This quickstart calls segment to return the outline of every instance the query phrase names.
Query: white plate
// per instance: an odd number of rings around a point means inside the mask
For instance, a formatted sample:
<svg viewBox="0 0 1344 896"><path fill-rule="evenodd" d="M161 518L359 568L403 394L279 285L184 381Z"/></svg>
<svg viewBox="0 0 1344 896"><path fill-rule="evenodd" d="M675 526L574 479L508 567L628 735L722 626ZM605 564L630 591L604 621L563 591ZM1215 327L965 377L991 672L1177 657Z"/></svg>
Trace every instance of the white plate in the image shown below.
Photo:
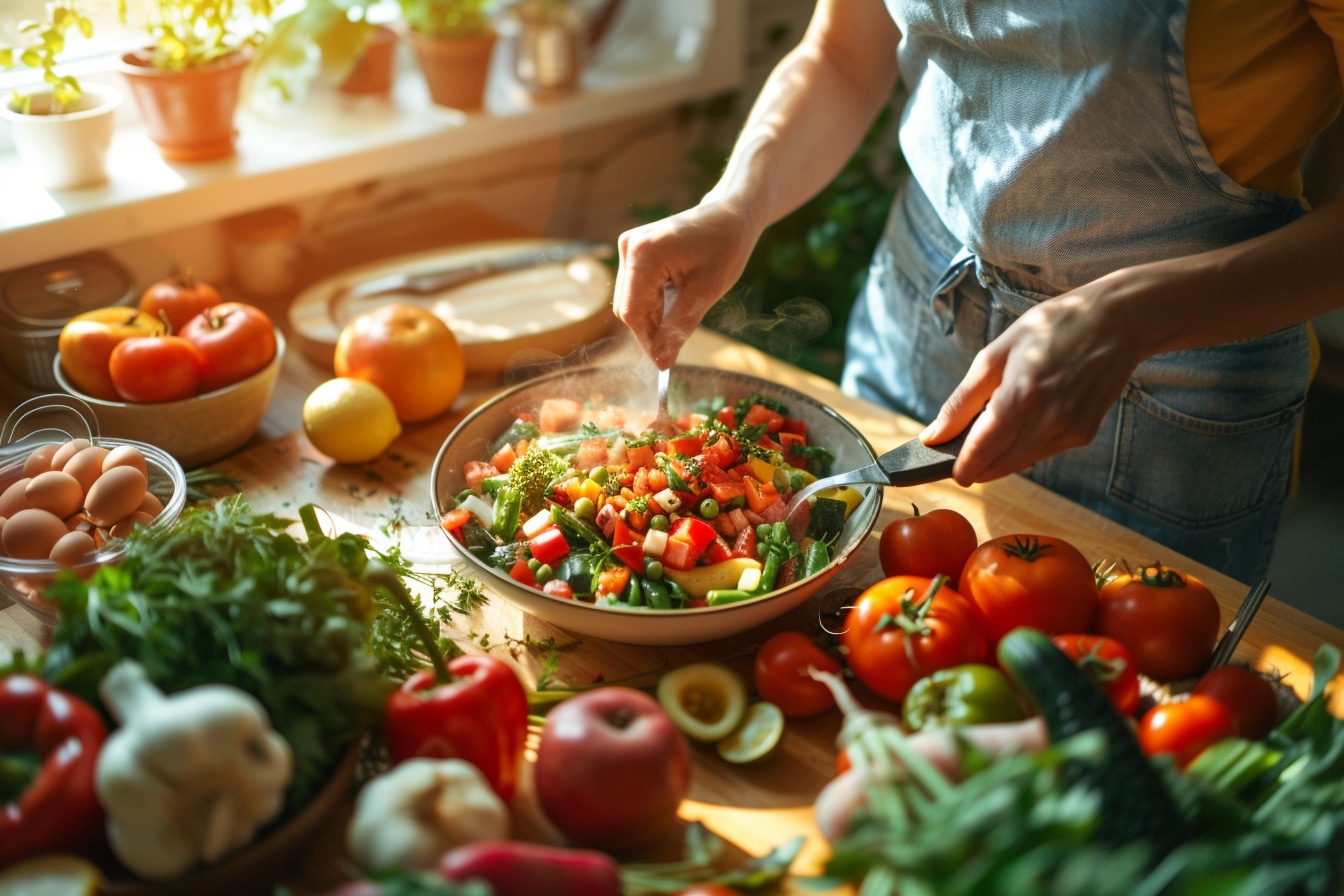
<svg viewBox="0 0 1344 896"><path fill-rule="evenodd" d="M302 291L290 306L289 315L297 346L308 359L329 368L341 329L357 314L394 302L420 305L429 309L448 324L463 347L468 373L499 373L519 350L541 349L565 355L576 345L591 342L603 336L614 319L610 309L614 278L607 266L586 255L564 263L547 263L495 275L430 295L395 293L354 300L346 292L359 284L394 274L416 274L475 264L565 243L558 240L517 239L474 243L389 259L343 271Z"/></svg>

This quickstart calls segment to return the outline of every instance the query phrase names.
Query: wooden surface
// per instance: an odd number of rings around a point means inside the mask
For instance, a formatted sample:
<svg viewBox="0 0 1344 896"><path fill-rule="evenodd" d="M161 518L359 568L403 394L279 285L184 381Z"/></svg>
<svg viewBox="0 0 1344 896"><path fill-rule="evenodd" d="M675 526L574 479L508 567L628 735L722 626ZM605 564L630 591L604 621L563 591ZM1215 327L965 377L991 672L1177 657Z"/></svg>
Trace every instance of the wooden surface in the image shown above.
<svg viewBox="0 0 1344 896"><path fill-rule="evenodd" d="M1092 560L1160 561L1200 575L1220 599L1225 627L1248 589L1016 476L967 490L948 482L886 491L883 510L868 542L823 595L764 628L718 642L683 648L647 648L576 638L520 613L497 596L452 635L473 650L468 633L489 633L493 652L512 657L525 681L533 683L547 652L530 645L553 643L563 649L558 679L577 684L603 678L651 685L663 670L701 658L721 660L748 674L755 647L778 629L818 632L818 614L829 601L834 602L881 577L876 550L877 533L889 520L909 514L912 501L925 511L938 507L957 509L972 521L981 539L1016 533L1063 535ZM472 382L447 415L410 427L381 459L363 466L340 466L315 451L302 433L300 408L311 388L332 374L295 352L286 359L281 380L259 432L240 452L211 467L241 477L243 494L253 506L294 518L301 503L316 502L341 526L374 533L396 518L410 524L410 557L419 549L413 541L430 527L430 467L441 444L461 417L503 385L500 381ZM744 852L757 855L801 833L809 839L793 870L800 873L816 872L827 853L811 822L811 801L833 774L838 714L833 712L814 719L789 721L781 749L763 764L746 767L728 765L711 748L693 747L694 767L691 793L681 812L687 819L699 819ZM917 434L918 424L842 394L833 384L714 333L701 330L689 342L680 360L748 372L798 389L832 405L860 429L880 453ZM1272 599L1267 600L1241 644L1238 655L1262 667L1280 669L1300 692L1309 687L1311 655L1324 639L1344 648L1344 633ZM337 880L342 818L333 818L324 840L297 876L299 892L313 892ZM0 611L0 652L35 645L39 632L24 609ZM625 333L613 323L607 347L621 344Z"/></svg>

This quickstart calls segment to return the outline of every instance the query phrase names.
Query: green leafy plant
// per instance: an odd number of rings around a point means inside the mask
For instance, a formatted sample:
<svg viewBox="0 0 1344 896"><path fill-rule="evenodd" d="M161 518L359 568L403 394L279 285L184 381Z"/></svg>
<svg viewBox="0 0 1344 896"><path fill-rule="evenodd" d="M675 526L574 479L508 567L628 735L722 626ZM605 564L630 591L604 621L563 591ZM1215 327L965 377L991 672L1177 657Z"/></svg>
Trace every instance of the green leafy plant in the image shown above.
<svg viewBox="0 0 1344 896"><path fill-rule="evenodd" d="M19 23L18 31L29 40L23 47L0 46L0 70L20 66L42 70L44 82L50 86L54 99L52 113L58 113L65 106L78 100L84 94L77 79L73 76L58 74L55 70L57 58L65 49L66 36L71 27L75 28L86 38L92 37L93 27L91 20L80 12L73 0L52 0L45 5L46 17L44 21L27 20ZM32 95L20 98L16 92L22 112L32 114Z"/></svg>
<svg viewBox="0 0 1344 896"><path fill-rule="evenodd" d="M155 68L179 71L200 66L261 42L269 26L275 5L271 0L162 0L145 0L145 25L153 40L152 62ZM127 0L118 0L118 12L123 23L128 20Z"/></svg>
<svg viewBox="0 0 1344 896"><path fill-rule="evenodd" d="M402 17L408 27L422 34L442 37L474 34L493 30L493 24L489 14L496 0L398 0Z"/></svg>
<svg viewBox="0 0 1344 896"><path fill-rule="evenodd" d="M257 47L246 92L251 95L259 91L274 91L284 102L299 98L316 77L325 76L337 84L351 71L376 26L368 20L369 9L377 0L307 0L299 8L277 19Z"/></svg>

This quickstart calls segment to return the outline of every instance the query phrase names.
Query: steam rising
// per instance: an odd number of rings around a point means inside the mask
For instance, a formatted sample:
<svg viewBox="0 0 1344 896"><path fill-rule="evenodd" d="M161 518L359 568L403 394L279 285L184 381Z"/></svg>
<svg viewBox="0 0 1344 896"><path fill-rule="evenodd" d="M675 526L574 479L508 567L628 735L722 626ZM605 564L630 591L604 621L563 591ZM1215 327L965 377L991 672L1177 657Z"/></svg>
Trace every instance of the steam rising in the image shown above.
<svg viewBox="0 0 1344 896"><path fill-rule="evenodd" d="M704 323L721 332L762 348L770 354L791 361L797 361L803 347L819 340L829 332L832 320L829 310L817 300L805 297L797 297L784 301L771 311L759 311L749 308L746 299L740 295L729 295L722 299L705 317Z"/></svg>

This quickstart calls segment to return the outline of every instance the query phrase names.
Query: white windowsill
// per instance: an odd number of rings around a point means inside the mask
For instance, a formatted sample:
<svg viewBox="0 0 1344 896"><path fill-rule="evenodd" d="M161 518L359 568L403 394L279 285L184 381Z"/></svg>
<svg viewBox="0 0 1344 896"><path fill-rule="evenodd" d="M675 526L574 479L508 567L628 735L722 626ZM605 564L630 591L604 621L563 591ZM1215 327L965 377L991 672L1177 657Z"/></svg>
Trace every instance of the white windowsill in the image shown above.
<svg viewBox="0 0 1344 896"><path fill-rule="evenodd" d="M287 121L265 120L244 109L238 113L237 153L229 158L209 163L175 164L164 162L138 121L118 126L109 159L110 179L105 185L78 190L49 192L31 182L13 151L0 149L0 271L184 228L275 203L291 201L387 176L482 155L639 115L734 88L742 78L745 5L738 0L646 0L655 7L618 42L609 42L586 73L579 91L559 101L531 104L507 75L503 52L497 52L486 112L469 115L434 105L414 64L399 70L392 98L381 100L314 91Z"/></svg>

